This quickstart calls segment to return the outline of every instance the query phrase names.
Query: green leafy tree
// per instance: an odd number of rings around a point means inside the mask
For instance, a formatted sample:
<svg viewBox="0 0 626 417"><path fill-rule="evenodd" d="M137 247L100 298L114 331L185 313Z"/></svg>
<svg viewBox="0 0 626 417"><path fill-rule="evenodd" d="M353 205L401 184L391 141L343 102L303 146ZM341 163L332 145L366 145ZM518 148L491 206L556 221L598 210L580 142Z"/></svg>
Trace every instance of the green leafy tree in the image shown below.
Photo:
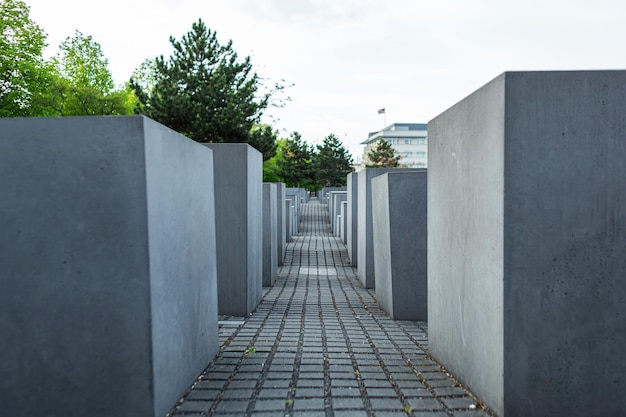
<svg viewBox="0 0 626 417"><path fill-rule="evenodd" d="M334 134L329 134L323 141L322 145L317 145L317 153L314 155L312 163L318 185L322 187L327 186L345 186L347 182L347 174L353 171L352 165L353 161L352 157L340 141Z"/></svg>
<svg viewBox="0 0 626 417"><path fill-rule="evenodd" d="M24 2L17 0L0 0L0 117L35 116L39 109L34 109L32 105L34 96L39 96L42 87L46 84L47 75L42 52L46 45L46 34L37 24L30 19L30 9Z"/></svg>
<svg viewBox="0 0 626 417"><path fill-rule="evenodd" d="M154 60L154 85L148 90L135 79L131 79L131 84L140 102L135 112L142 113L198 142L247 142L249 133L254 123L258 122L263 112L270 104L270 98L274 93L283 89L282 85L276 84L271 91L261 94L261 80L254 71L249 56L240 61L229 40L224 46L219 43L215 32L207 28L201 19L192 24L192 28L180 41L170 37L174 51L167 61L162 55Z"/></svg>
<svg viewBox="0 0 626 417"><path fill-rule="evenodd" d="M265 124L255 124L251 129L248 136L247 143L263 154L263 161L267 161L276 154L277 146L276 139L277 141L277 136L270 126Z"/></svg>
<svg viewBox="0 0 626 417"><path fill-rule="evenodd" d="M312 156L312 149L302 138L298 132L294 132L282 143L281 150L282 159L277 161L279 170L278 174L282 181L286 183L287 187L297 187L310 188L314 183L314 174L311 166Z"/></svg>
<svg viewBox="0 0 626 417"><path fill-rule="evenodd" d="M108 68L108 59L104 57L101 47L91 36L86 36L77 30L74 36L66 38L59 46L60 52L51 60L57 71L57 77L50 82L50 90L56 99L56 104L52 104L55 108L59 115L102 115L131 114L134 103L132 90L128 88L116 89L111 73Z"/></svg>
<svg viewBox="0 0 626 417"><path fill-rule="evenodd" d="M280 139L276 141L277 147L275 155L271 158L263 162L263 182L280 182L281 180L279 173L280 173L279 164L283 158L282 154L282 150L285 139Z"/></svg>
<svg viewBox="0 0 626 417"><path fill-rule="evenodd" d="M400 155L396 155L396 150L392 148L390 143L384 139L380 139L376 144L376 147L370 150L367 155L369 162L366 166L372 168L392 168L399 167Z"/></svg>

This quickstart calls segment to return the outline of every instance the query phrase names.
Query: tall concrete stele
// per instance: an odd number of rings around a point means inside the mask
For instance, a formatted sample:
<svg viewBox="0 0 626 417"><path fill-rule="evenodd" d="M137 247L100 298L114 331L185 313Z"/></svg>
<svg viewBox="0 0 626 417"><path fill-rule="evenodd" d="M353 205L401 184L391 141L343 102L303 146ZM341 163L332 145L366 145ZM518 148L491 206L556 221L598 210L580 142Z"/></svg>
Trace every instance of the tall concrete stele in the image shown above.
<svg viewBox="0 0 626 417"><path fill-rule="evenodd" d="M357 271L359 279L364 286L371 289L375 288L374 258L373 251L373 231L371 179L388 172L426 172L426 169L390 168L366 168L357 173L358 177L357 184L358 188L357 195L357 240L356 244L357 254Z"/></svg>
<svg viewBox="0 0 626 417"><path fill-rule="evenodd" d="M114 117L85 117L0 119L0 391L2 416L74 416L78 417L143 416L164 417L213 358L218 351L216 282L215 227L212 151L143 116Z"/></svg>
<svg viewBox="0 0 626 417"><path fill-rule="evenodd" d="M218 311L219 315L229 315L244 317L251 313L257 306L262 298L263 264L262 260L263 248L263 194L262 171L262 154L248 144L234 143L204 144L213 151L215 172L215 206L216 216Z"/></svg>
<svg viewBox="0 0 626 417"><path fill-rule="evenodd" d="M428 307L430 353L501 417L622 416L626 407L626 362L624 354L626 334L626 71L560 71L552 72L506 72L429 122L428 216Z"/></svg>

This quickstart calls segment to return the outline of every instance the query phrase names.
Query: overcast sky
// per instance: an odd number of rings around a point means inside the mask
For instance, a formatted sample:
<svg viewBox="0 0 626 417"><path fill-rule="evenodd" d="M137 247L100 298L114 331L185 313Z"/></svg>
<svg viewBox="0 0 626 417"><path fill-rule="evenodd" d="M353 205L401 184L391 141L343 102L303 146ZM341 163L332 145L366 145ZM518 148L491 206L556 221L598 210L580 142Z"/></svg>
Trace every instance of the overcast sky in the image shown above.
<svg viewBox="0 0 626 417"><path fill-rule="evenodd" d="M31 8L31 16L48 34L48 55L56 52L59 43L77 30L92 37L101 45L117 84L123 84L143 60L171 53L170 34L179 40L200 17L225 42L230 39L241 58L250 54L255 71L271 85L284 79L287 84L295 84L286 91L292 100L283 109L270 109L267 113L277 120L271 124L285 137L296 130L311 144L318 143L331 132L337 135L356 159L360 159L367 134L395 122L426 123L504 71L530 70L626 69L626 1L622 0L217 0L112 0L91 2L83 0L24 0ZM386 115L376 113L381 107L386 109Z"/></svg>

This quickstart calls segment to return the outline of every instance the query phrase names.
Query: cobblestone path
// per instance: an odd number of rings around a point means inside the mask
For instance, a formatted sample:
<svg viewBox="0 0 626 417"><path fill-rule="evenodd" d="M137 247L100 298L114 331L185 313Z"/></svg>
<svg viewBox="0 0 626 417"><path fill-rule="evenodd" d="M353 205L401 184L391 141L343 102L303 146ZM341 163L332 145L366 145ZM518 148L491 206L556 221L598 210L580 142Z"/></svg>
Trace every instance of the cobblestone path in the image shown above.
<svg viewBox="0 0 626 417"><path fill-rule="evenodd" d="M220 352L183 399L179 401L170 414L174 416L262 416L389 417L393 416L464 417L485 417L490 415L473 396L428 355L427 325L423 322L393 321L378 307L373 292L363 288L350 264L345 245L329 231L328 209L316 199L302 207L300 233L288 244L284 266L280 267L275 286L267 289L264 298L253 314L246 318L230 318L220 322Z"/></svg>

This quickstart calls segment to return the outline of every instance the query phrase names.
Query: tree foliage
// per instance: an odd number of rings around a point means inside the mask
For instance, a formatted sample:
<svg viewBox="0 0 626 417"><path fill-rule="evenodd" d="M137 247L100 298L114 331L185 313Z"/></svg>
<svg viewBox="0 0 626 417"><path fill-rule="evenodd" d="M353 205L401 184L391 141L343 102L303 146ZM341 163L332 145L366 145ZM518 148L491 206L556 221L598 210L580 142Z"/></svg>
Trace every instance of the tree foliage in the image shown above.
<svg viewBox="0 0 626 417"><path fill-rule="evenodd" d="M75 37L68 37L59 47L59 53L50 60L44 60L42 55L46 37L45 32L29 18L29 8L20 0L0 0L0 104L0 117L35 116L92 115L127 114L132 112L134 95L128 88L115 89L112 76L108 69L108 61L104 56L98 43L90 36L86 36L76 30Z"/></svg>
<svg viewBox="0 0 626 417"><path fill-rule="evenodd" d="M376 147L370 150L367 155L369 162L366 166L376 168L391 168L398 167L401 156L396 154L396 150L392 148L390 143L384 139L380 139L376 144Z"/></svg>
<svg viewBox="0 0 626 417"><path fill-rule="evenodd" d="M154 60L153 86L147 88L135 79L131 79L131 85L140 102L135 112L142 113L199 142L247 142L249 133L254 123L258 122L264 110L268 107L270 98L276 91L282 90L283 86L277 84L273 90L265 94L259 94L261 83L259 77L252 69L252 65L249 56L240 61L229 40L224 46L219 43L216 33L207 28L201 19L192 24L192 29L179 40L169 37L174 50L167 61L162 55Z"/></svg>
<svg viewBox="0 0 626 417"><path fill-rule="evenodd" d="M314 173L311 168L311 164L313 151L309 145L302 138L298 132L293 132L290 137L283 142L281 148L282 159L278 160L278 173L281 180L286 183L287 187L301 187L305 188L310 185L314 184Z"/></svg>
<svg viewBox="0 0 626 417"><path fill-rule="evenodd" d="M127 114L132 113L132 91L126 88L115 89L114 81L108 67L108 59L104 57L100 44L91 37L76 31L74 36L66 38L60 45L58 54L53 58L52 62L56 70L56 75L51 84L51 89L56 101L48 100L60 116L75 115L104 115Z"/></svg>
<svg viewBox="0 0 626 417"><path fill-rule="evenodd" d="M352 157L340 141L333 133L326 137L321 145L317 145L317 152L313 158L313 167L315 174L317 184L321 186L345 186L347 182L347 174L353 171L352 164L353 162Z"/></svg>
<svg viewBox="0 0 626 417"><path fill-rule="evenodd" d="M276 139L277 141L277 134L272 130L271 126L264 124L255 124L251 129L248 136L247 143L263 154L263 161L267 161L276 154L277 146Z"/></svg>
<svg viewBox="0 0 626 417"><path fill-rule="evenodd" d="M32 104L34 96L38 95L42 84L42 80L46 75L44 61L42 54L45 45L46 33L34 22L29 17L30 9L24 2L17 0L1 0L0 5L0 117L31 116L33 112Z"/></svg>

